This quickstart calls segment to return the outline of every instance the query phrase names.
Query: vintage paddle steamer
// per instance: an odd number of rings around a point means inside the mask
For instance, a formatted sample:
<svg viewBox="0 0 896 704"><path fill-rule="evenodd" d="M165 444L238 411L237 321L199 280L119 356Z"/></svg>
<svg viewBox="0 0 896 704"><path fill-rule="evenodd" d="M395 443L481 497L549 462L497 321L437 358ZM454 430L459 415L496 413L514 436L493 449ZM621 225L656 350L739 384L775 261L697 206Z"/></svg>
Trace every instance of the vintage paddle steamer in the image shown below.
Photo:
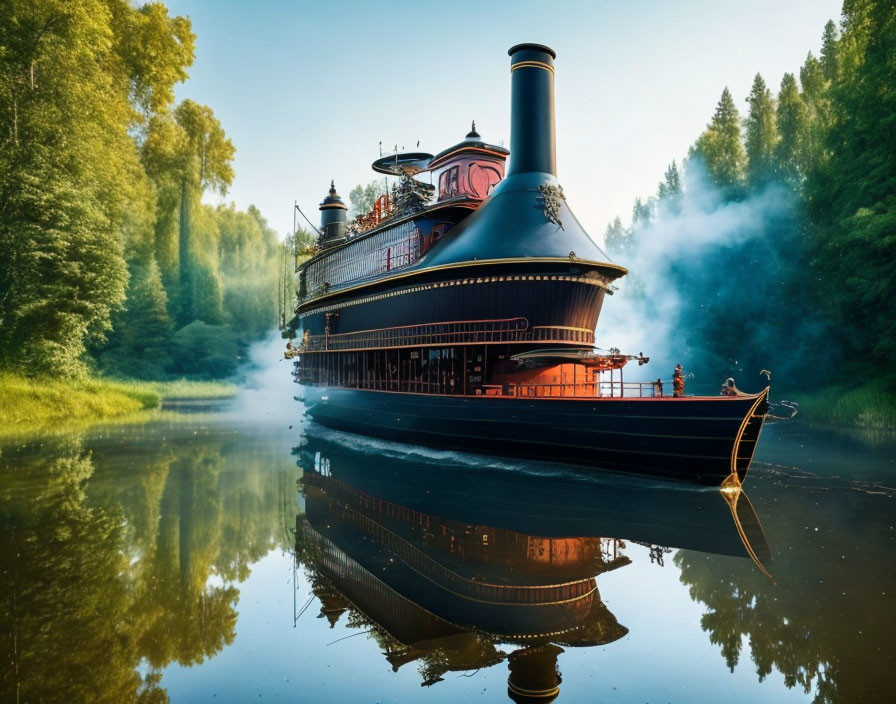
<svg viewBox="0 0 896 704"><path fill-rule="evenodd" d="M622 369L630 360L645 364L647 357L597 352L594 332L604 298L627 269L612 262L584 231L567 204L556 174L554 103L554 50L534 43L511 47L511 150L484 142L474 127L462 142L438 154L396 153L374 161L373 170L394 177L395 185L377 200L373 210L349 223L345 204L333 184L322 204L318 252L297 268L299 301L292 327L299 340L289 351L310 417L332 428L405 442L576 463L717 484L734 471L742 480L751 462L767 408L768 389L750 395L709 397L659 395L654 384L625 382Z"/></svg>

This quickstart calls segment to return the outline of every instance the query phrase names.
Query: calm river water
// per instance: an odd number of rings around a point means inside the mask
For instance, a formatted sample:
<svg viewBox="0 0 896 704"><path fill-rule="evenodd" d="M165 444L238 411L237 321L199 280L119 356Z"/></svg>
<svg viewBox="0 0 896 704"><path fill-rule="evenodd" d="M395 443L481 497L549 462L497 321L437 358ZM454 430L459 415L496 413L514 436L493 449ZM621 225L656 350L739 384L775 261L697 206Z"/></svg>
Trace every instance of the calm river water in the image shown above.
<svg viewBox="0 0 896 704"><path fill-rule="evenodd" d="M276 380L245 391L236 403L165 412L147 421L0 440L0 649L0 702L449 702L468 701L651 702L892 702L896 621L896 443L811 432L797 423L768 425L744 493L737 494L551 466L406 447L327 431L302 421L284 363Z"/></svg>

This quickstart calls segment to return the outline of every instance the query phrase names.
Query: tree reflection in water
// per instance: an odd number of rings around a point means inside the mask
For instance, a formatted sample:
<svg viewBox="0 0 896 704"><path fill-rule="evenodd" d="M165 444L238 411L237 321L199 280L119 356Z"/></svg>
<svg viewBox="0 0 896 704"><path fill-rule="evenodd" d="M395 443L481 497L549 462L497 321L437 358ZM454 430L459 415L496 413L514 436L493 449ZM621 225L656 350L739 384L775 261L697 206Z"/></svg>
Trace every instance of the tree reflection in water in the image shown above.
<svg viewBox="0 0 896 704"><path fill-rule="evenodd" d="M893 491L877 486L807 476L800 478L787 477L759 482L754 476L750 493L774 508L774 520L767 522L771 544L774 548L774 582L740 560L686 550L678 551L673 558L683 584L688 585L691 598L707 606L700 623L732 672L738 665L746 647L760 682L775 670L783 674L786 685L814 695L814 703L890 701L893 689L890 679L896 660L890 643L896 622L896 581L891 566L880 561L881 554L893 551L892 509Z"/></svg>
<svg viewBox="0 0 896 704"><path fill-rule="evenodd" d="M158 671L173 662L188 665L202 662L234 640L238 591L233 583L247 578L252 564L277 545L285 546L285 504L296 477L296 469L280 461L280 470L262 444L239 442L229 433L184 441L159 442L159 437L136 435L130 453L103 439L73 435L2 449L0 460L0 539L3 666L0 670L0 700L7 702L168 702ZM141 662L150 665L145 678L139 674Z"/></svg>
<svg viewBox="0 0 896 704"><path fill-rule="evenodd" d="M880 555L893 554L892 492L844 483L751 477L749 490L763 511L775 553L769 565L767 544L741 502L733 513L716 492L668 491L636 482L586 482L417 463L377 452L357 453L319 445L328 458L304 483L306 513L295 510L296 461L261 436L174 424L170 427L63 436L2 446L0 456L0 702L166 702L162 668L204 662L234 641L239 583L247 578L254 564L273 549L295 550L326 618L372 636L394 670L414 663L423 685L435 685L450 672L470 673L481 667L507 668L509 697L521 702L534 691L546 702L562 686L557 661L563 650L619 640L627 632L600 599L601 574L615 568L625 583L629 551L617 537L646 546L643 555L676 567L692 598L707 608L700 624L730 668L752 666L760 680L779 670L788 686L813 693L817 702L886 701L895 655L889 643L896 618L894 573ZM298 453L301 467L314 468L315 445ZM737 530L743 532L750 546L746 554ZM670 560L664 545L680 548ZM743 557L751 551L761 569Z"/></svg>

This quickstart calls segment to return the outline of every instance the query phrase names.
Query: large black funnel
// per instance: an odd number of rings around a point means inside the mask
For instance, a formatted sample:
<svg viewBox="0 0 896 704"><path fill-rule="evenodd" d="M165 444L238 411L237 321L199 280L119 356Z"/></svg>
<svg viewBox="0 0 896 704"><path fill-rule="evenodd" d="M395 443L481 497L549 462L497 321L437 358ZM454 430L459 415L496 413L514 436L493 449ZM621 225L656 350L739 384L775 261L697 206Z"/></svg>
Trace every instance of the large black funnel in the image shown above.
<svg viewBox="0 0 896 704"><path fill-rule="evenodd" d="M554 114L554 74L553 59L557 56L553 50L541 44L524 43L513 46L508 52L511 57L511 150L509 167L507 175L530 172L542 172L556 175L555 123Z"/></svg>

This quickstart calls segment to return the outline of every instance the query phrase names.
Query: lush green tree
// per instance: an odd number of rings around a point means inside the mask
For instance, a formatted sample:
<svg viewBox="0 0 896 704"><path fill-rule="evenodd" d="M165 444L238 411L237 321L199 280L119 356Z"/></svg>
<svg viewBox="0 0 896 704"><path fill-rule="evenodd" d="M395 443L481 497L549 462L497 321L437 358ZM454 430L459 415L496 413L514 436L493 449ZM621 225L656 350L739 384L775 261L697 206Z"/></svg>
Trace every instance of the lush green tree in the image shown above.
<svg viewBox="0 0 896 704"><path fill-rule="evenodd" d="M155 219L153 237L153 250L160 268L162 279L173 310L177 310L179 301L179 208L181 193L180 175L182 168L179 147L182 142L182 133L171 113L162 113L149 120L141 148L141 160L152 184L155 198Z"/></svg>
<svg viewBox="0 0 896 704"><path fill-rule="evenodd" d="M867 367L874 376L885 375L896 385L893 363L896 358L896 277L893 272L896 240L896 91L896 6L883 0L850 0L844 4L843 35L838 45L839 71L830 91L831 123L825 138L826 158L816 163L807 178L806 195L812 228L812 239L821 287L827 292L824 299L837 324L850 333L842 336L859 368Z"/></svg>
<svg viewBox="0 0 896 704"><path fill-rule="evenodd" d="M173 357L172 365L168 369L175 375L197 376L201 378L220 378L234 375L240 356L240 344L234 333L223 325L212 325L196 320L177 331L172 339Z"/></svg>
<svg viewBox="0 0 896 704"><path fill-rule="evenodd" d="M808 115L805 143L806 159L806 168L810 169L821 163L826 158L827 150L825 145L826 137L830 127L831 113L831 107L828 94L829 82L825 78L824 71L820 62L810 51L804 64L800 70L800 82L803 89L802 96Z"/></svg>
<svg viewBox="0 0 896 704"><path fill-rule="evenodd" d="M654 211L652 199L648 199L644 201L640 198L636 198L633 208L632 215L632 230L636 229L639 225L643 225L650 221Z"/></svg>
<svg viewBox="0 0 896 704"><path fill-rule="evenodd" d="M278 270L285 267L284 253L275 233L257 208L250 205L246 212L238 212L232 207L220 207L215 211L219 232L219 256L225 315L228 324L232 329L254 336L260 336L277 325L277 286L286 291L278 277ZM292 254L288 261L294 267Z"/></svg>
<svg viewBox="0 0 896 704"><path fill-rule="evenodd" d="M163 378L169 361L173 326L168 313L166 292L163 286L159 268L152 256L147 263L133 262L130 267L131 273L125 307L115 318L113 332L103 354L103 363L107 369L123 375L144 378Z"/></svg>
<svg viewBox="0 0 896 704"><path fill-rule="evenodd" d="M829 20L825 26L822 39L822 45L820 57L820 62L823 75L827 81L833 81L837 78L838 68L837 45L838 40L837 29L833 20Z"/></svg>
<svg viewBox="0 0 896 704"><path fill-rule="evenodd" d="M810 50L803 65L800 70L800 81L807 102L813 104L820 100L824 97L826 90L826 81L823 68L820 62Z"/></svg>
<svg viewBox="0 0 896 704"><path fill-rule="evenodd" d="M383 194L385 189L383 181L378 179L372 181L367 184L360 184L351 189L349 195L350 207L349 216L354 217L371 211L377 198Z"/></svg>
<svg viewBox="0 0 896 704"><path fill-rule="evenodd" d="M628 253L630 241L630 234L624 227L620 218L617 216L612 223L608 224L604 237L604 241L609 253L618 256L622 256Z"/></svg>
<svg viewBox="0 0 896 704"><path fill-rule="evenodd" d="M775 148L776 171L783 180L794 185L799 184L804 174L807 165L806 154L806 135L808 116L794 76L790 73L785 73L782 79L778 100L776 118L779 135L779 140Z"/></svg>
<svg viewBox="0 0 896 704"><path fill-rule="evenodd" d="M200 201L202 193L208 188L225 194L234 176L232 164L235 149L211 109L186 99L174 111L175 120L181 131L178 137L178 154L180 158L180 184L178 257L181 298L179 308L179 321L184 324L196 319L214 323L220 322L222 316L220 291L213 262L201 261L201 252L207 256L214 252L198 240L215 237L207 232L214 218L202 218L206 231L196 227L198 219L203 212Z"/></svg>
<svg viewBox="0 0 896 704"><path fill-rule="evenodd" d="M6 254L0 266L0 362L32 372L82 373L85 343L97 343L108 332L114 311L125 297L127 276L125 259L147 265L152 248L153 189L138 158L134 136L140 135L140 126L172 102L174 82L182 80L193 57L193 37L188 19L171 17L160 2L136 8L124 0L38 0L27 2L4 1L0 31L0 220L0 245Z"/></svg>
<svg viewBox="0 0 896 704"><path fill-rule="evenodd" d="M690 151L691 157L699 159L703 164L713 182L724 190L732 192L738 189L742 184L746 157L741 139L740 117L733 99L727 87L723 92L711 121Z"/></svg>
<svg viewBox="0 0 896 704"><path fill-rule="evenodd" d="M278 250L278 275L277 279L278 293L278 325L280 329L285 331L298 303L295 276L295 271L297 264L296 238L294 234L288 234L283 242L279 243Z"/></svg>
<svg viewBox="0 0 896 704"><path fill-rule="evenodd" d="M126 132L131 115L127 101L118 89L121 77L107 71L115 53L107 6L98 0L74 3L44 0L37 2L5 3L0 24L0 173L0 311L0 364L34 372L81 373L86 340L101 336L109 329L112 310L124 299L126 279L121 227L130 178L139 172L134 146Z"/></svg>
<svg viewBox="0 0 896 704"><path fill-rule="evenodd" d="M123 0L107 0L112 17L119 57L129 81L128 85L131 103L144 121L155 115L166 111L174 101L174 85L187 79L187 68L192 65L194 58L195 37L189 19L185 17L170 17L164 4L160 2L150 2L138 7Z"/></svg>
<svg viewBox="0 0 896 704"><path fill-rule="evenodd" d="M674 200L680 197L682 193L681 175L674 159L665 172L663 181L659 183L657 195L661 201L670 200Z"/></svg>
<svg viewBox="0 0 896 704"><path fill-rule="evenodd" d="M763 186L775 178L775 151L778 141L778 132L776 123L775 108L771 93L761 75L757 73L754 80L750 95L747 99L749 109L745 124L745 149L747 161L746 170L747 182L750 187L755 189Z"/></svg>

